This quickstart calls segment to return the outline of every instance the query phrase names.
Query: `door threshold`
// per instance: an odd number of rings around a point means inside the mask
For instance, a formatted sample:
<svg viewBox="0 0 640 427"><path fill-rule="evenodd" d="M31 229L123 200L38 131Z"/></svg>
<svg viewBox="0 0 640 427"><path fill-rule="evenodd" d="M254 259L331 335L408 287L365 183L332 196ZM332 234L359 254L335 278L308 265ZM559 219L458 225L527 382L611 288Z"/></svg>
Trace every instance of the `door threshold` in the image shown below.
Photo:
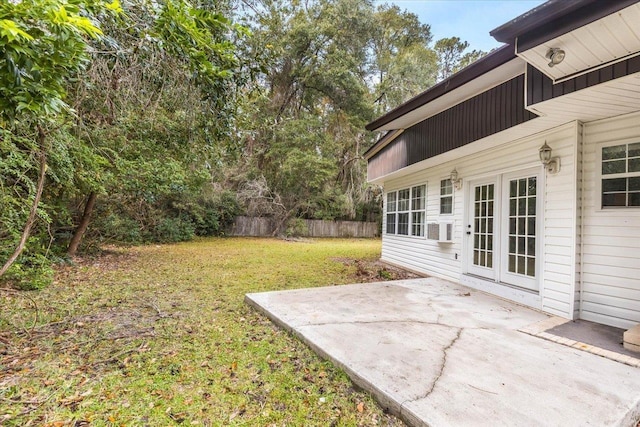
<svg viewBox="0 0 640 427"><path fill-rule="evenodd" d="M522 288L509 284L495 281L469 274L462 274L460 277L460 283L471 288L485 292L538 310L542 309L542 299L539 292L528 289Z"/></svg>

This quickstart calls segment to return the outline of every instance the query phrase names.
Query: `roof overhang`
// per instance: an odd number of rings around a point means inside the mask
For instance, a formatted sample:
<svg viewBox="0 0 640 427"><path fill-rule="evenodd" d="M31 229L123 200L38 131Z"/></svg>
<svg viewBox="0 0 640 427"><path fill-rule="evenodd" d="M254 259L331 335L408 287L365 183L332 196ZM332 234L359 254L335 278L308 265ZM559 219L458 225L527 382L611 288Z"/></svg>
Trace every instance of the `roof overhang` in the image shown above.
<svg viewBox="0 0 640 427"><path fill-rule="evenodd" d="M481 92L499 84L513 77L513 71L521 75L524 71L524 62L517 58L512 46L505 46L494 51L455 74L368 124L365 129L372 131L380 131L406 128L465 100ZM468 83L472 84L463 89ZM491 76L485 76L488 72Z"/></svg>
<svg viewBox="0 0 640 427"><path fill-rule="evenodd" d="M612 14L626 7L638 2L638 0L550 0L545 3L521 15L491 31L490 35L500 42L514 45L517 38L521 51L526 50L593 22L599 19Z"/></svg>
<svg viewBox="0 0 640 427"><path fill-rule="evenodd" d="M524 45L521 37L517 38L516 54L524 60L544 73L555 82L566 80L588 72L640 54L640 3L635 3L592 22L531 47ZM553 66L549 66L550 60L547 56L547 52L553 48L562 49L566 55L563 61Z"/></svg>

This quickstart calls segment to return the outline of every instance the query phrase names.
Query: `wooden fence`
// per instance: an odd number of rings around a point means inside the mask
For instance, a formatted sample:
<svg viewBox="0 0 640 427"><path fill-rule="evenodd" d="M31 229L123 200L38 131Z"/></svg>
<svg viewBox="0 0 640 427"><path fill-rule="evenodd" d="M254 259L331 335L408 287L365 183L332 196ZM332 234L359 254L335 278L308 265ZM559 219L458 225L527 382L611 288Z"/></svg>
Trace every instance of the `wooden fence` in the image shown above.
<svg viewBox="0 0 640 427"><path fill-rule="evenodd" d="M300 234L305 237L342 237L371 238L379 236L379 225L375 222L341 221L309 220L300 220L306 225L306 231L303 226ZM236 217L232 226L228 229L226 234L230 236L252 236L261 237L272 236L276 228L276 222L270 218L238 216Z"/></svg>

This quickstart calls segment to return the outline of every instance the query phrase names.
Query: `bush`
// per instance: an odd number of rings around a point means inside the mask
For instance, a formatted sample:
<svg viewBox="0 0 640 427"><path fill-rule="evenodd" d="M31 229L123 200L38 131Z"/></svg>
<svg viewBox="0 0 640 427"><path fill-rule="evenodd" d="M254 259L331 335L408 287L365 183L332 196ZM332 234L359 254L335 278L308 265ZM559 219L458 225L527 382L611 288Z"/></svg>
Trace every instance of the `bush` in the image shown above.
<svg viewBox="0 0 640 427"><path fill-rule="evenodd" d="M101 219L99 214L95 215L96 221L90 226L92 231L98 231L101 240L115 241L121 243L140 243L144 241L140 226L138 222L122 214L112 213Z"/></svg>
<svg viewBox="0 0 640 427"><path fill-rule="evenodd" d="M226 227L233 223L234 218L241 213L241 209L238 203L235 193L228 191L222 191L211 196L200 200L196 207L190 209L189 213L195 225L195 234L199 236L219 236L224 234Z"/></svg>
<svg viewBox="0 0 640 427"><path fill-rule="evenodd" d="M18 290L37 290L42 289L51 284L54 276L54 272L51 266L51 261L43 255L38 253L33 253L25 250L15 263L13 264L1 278L2 282L8 283Z"/></svg>
<svg viewBox="0 0 640 427"><path fill-rule="evenodd" d="M154 230L154 242L171 243L192 240L195 235L195 227L190 219L178 217L179 218L165 218L158 224Z"/></svg>

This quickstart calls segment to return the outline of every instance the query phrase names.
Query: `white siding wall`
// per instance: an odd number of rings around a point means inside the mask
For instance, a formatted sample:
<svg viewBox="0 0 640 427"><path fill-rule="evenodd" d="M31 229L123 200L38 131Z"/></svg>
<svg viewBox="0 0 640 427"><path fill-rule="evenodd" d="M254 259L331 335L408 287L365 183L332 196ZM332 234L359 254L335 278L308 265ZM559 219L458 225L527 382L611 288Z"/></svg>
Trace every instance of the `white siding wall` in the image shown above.
<svg viewBox="0 0 640 427"><path fill-rule="evenodd" d="M640 142L640 113L588 123L584 125L584 174L583 239L582 258L583 256L581 318L622 328L629 328L640 322L640 208L600 209L599 178L598 151L602 144L614 142Z"/></svg>
<svg viewBox="0 0 640 427"><path fill-rule="evenodd" d="M577 171L576 157L577 123L571 123L549 131L495 148L484 150L479 144L477 153L423 170L401 178L384 182L385 192L420 184L427 183L427 222L454 220L454 242L449 244L436 242L425 238L392 236L384 234L387 225L383 223L382 259L424 273L457 281L465 271L465 265L464 220L469 180L535 167L542 168L538 159L538 149L546 140L553 150L553 155L561 157L561 171L555 175L547 175L538 188L544 188L544 210L545 220L542 253L544 264L540 289L540 308L545 311L573 319L576 288L576 230L577 191L576 187ZM444 217L439 216L439 202L440 180L447 178L455 166L464 182L462 190L456 190L454 196L454 216Z"/></svg>

